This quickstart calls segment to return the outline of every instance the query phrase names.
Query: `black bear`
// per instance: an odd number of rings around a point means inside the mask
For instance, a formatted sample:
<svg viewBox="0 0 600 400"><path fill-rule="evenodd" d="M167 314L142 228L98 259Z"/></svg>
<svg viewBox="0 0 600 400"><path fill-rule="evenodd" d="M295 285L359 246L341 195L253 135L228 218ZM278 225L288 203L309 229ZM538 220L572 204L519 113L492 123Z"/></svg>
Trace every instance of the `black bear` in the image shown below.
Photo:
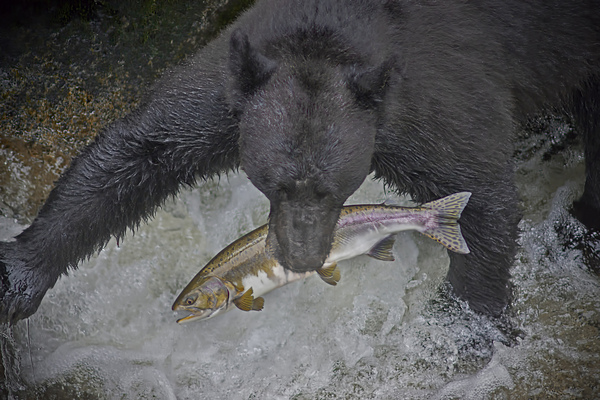
<svg viewBox="0 0 600 400"><path fill-rule="evenodd" d="M105 129L75 160L59 180L33 224L11 242L0 243L0 322L14 322L34 313L46 292L66 270L103 247L111 236L121 237L126 231L152 215L158 206L182 186L240 166L255 186L271 201L269 244L284 267L295 270L318 269L329 251L333 228L343 203L372 171L387 184L421 203L462 190L474 193L462 219L463 232L472 252L468 255L450 254L449 282L457 296L466 300L475 311L499 316L510 301L510 267L516 254L519 214L511 159L514 128L530 114L548 106L572 112L584 135L587 175L585 192L576 205L575 214L588 225L597 227L600 203L600 0L411 1L407 0L262 0L182 67L162 79L144 104L135 112Z"/></svg>

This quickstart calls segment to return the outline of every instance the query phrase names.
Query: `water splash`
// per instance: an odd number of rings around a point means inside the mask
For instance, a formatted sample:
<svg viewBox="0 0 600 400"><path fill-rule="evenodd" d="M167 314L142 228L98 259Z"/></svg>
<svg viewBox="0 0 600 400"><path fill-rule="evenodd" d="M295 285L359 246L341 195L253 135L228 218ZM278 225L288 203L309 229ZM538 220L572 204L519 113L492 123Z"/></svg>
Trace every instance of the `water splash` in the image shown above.
<svg viewBox="0 0 600 400"><path fill-rule="evenodd" d="M251 398L310 399L317 398L474 398L500 398L523 399L536 396L590 398L597 394L600 370L595 359L600 350L599 278L582 265L580 250L565 249L555 227L566 225L575 230L578 223L568 213L569 204L581 189L581 181L566 180L554 190L527 192L523 199L527 217L522 221L522 249L514 269L515 302L505 321L492 321L469 311L462 303L451 299L442 287L449 261L445 251L439 244L411 232L399 235L394 250L397 262L387 263L361 257L340 264L342 279L336 288L311 278L268 293L265 308L261 313L246 313L236 310L211 320L180 326L169 307L180 290L219 249L267 220L269 202L241 175L233 174L217 183L208 181L165 206L151 222L117 246L113 241L97 256L57 283L30 321L31 349L27 344L26 326L18 324L11 335L3 334L3 360L11 392L25 398L49 396L135 399L139 398L194 399L199 397L246 399ZM350 202L383 202L388 196L379 183L368 180ZM4 218L0 231L5 239L23 228ZM20 361L30 349L35 367L35 377L29 363Z"/></svg>

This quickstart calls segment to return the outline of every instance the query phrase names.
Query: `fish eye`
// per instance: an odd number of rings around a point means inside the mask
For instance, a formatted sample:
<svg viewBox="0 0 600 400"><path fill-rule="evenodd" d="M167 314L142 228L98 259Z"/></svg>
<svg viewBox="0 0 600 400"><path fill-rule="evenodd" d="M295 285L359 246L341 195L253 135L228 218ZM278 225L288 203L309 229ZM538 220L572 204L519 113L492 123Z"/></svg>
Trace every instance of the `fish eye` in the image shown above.
<svg viewBox="0 0 600 400"><path fill-rule="evenodd" d="M194 304L196 300L197 296L189 296L184 300L184 304L187 306L190 306Z"/></svg>

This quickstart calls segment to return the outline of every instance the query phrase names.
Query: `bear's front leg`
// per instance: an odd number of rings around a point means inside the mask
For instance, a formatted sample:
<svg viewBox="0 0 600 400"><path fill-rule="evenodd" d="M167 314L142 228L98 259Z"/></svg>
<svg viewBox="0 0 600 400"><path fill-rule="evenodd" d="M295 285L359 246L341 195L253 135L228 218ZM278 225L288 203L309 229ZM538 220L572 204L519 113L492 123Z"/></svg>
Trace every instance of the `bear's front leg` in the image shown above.
<svg viewBox="0 0 600 400"><path fill-rule="evenodd" d="M521 215L518 206L518 196L514 180L514 167L505 155L503 161L489 162L494 156L486 157L484 147L474 155L484 154L480 160L470 157L459 157L450 163L450 158L438 155L438 160L446 160L446 164L435 162L415 163L414 154L425 154L425 149L402 142L403 147L392 141L382 142L388 137L381 137L382 144L374 160L375 174L400 192L410 194L415 201L425 203L461 191L471 191L472 196L459 221L462 233L471 251L465 255L449 252L450 264L447 279L456 295L467 302L474 311L494 316L499 316L511 301L510 271L517 250L518 226ZM465 150L455 154L466 154Z"/></svg>
<svg viewBox="0 0 600 400"><path fill-rule="evenodd" d="M512 294L510 279L510 269L513 264L517 250L518 224L521 215L518 206L516 189L513 184L498 180L495 184L472 189L473 195L460 220L462 233L469 246L471 253L465 255L449 252L450 264L447 278L455 294L461 299L465 300L474 311L493 316L499 316L511 302Z"/></svg>
<svg viewBox="0 0 600 400"><path fill-rule="evenodd" d="M197 178L206 178L239 165L237 145L238 132L236 122L226 98L225 59L227 47L218 42L212 47L207 47L192 62L161 81L152 95L139 110L114 123L96 137L95 141L84 149L60 178L33 223L11 242L0 243L0 323L13 323L34 313L48 289L70 268L75 268L79 262L103 248L111 237L121 238L129 228L133 228L152 216L156 209L170 196L174 196L182 185L192 185Z"/></svg>
<svg viewBox="0 0 600 400"><path fill-rule="evenodd" d="M586 178L583 196L574 204L573 214L592 231L600 231L600 77L590 81L580 89L575 92L573 101L574 115L577 126L581 132L584 145L586 172Z"/></svg>

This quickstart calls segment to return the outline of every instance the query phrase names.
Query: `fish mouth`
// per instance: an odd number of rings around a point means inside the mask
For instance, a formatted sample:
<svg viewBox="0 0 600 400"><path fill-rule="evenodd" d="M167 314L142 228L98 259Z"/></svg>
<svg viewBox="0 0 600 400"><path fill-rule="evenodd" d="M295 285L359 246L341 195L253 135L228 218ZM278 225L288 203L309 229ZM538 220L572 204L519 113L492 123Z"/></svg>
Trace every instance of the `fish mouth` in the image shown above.
<svg viewBox="0 0 600 400"><path fill-rule="evenodd" d="M195 320L203 319L207 319L211 315L213 310L180 310L183 311L187 311L191 314L187 316L179 319L176 322L179 324L181 324L189 322Z"/></svg>
<svg viewBox="0 0 600 400"><path fill-rule="evenodd" d="M181 318L176 321L178 324L182 324L188 322L199 319L202 319L203 317L202 315L192 314L189 315L189 316Z"/></svg>
<svg viewBox="0 0 600 400"><path fill-rule="evenodd" d="M183 311L187 311L191 313L191 314L185 317L181 318L176 321L178 324L182 324L196 320L203 320L211 318L219 313L220 310L204 309L206 310L181 310Z"/></svg>

